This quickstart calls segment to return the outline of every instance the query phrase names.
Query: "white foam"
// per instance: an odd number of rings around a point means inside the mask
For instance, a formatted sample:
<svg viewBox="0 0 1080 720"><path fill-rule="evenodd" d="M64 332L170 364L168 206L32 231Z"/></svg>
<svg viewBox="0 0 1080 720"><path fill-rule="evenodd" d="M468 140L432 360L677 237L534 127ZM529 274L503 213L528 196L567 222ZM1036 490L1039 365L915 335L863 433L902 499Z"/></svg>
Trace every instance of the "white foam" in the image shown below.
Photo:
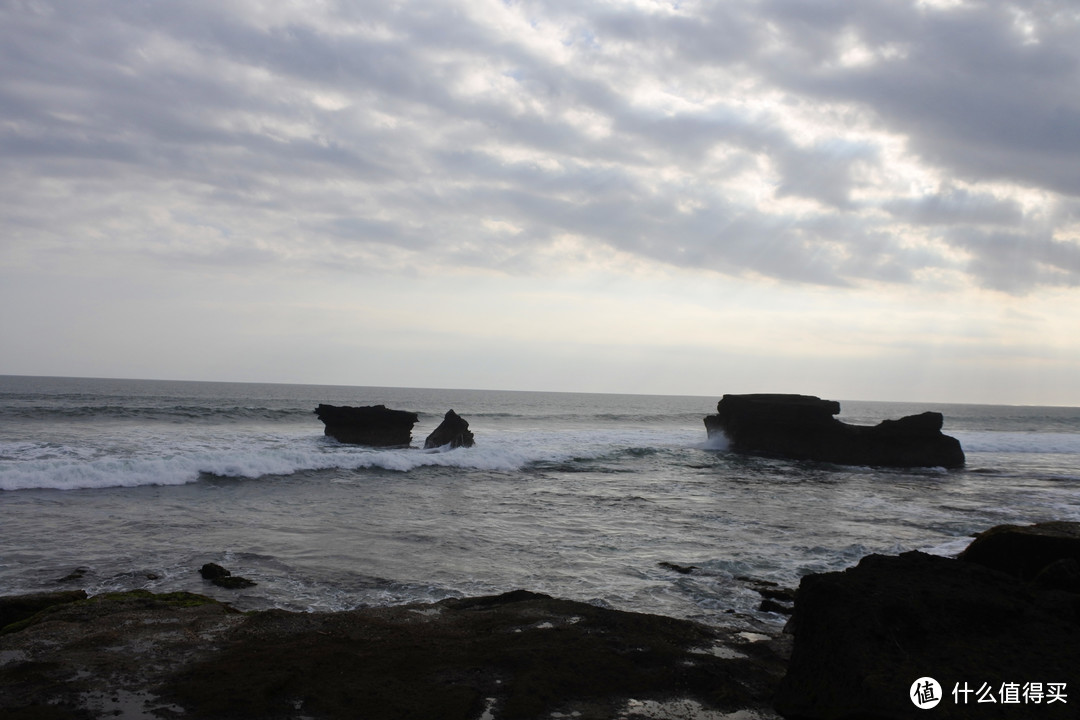
<svg viewBox="0 0 1080 720"><path fill-rule="evenodd" d="M633 430L530 433L496 433L483 438L472 448L422 450L417 448L377 449L340 444L316 435L224 435L207 438L178 438L166 435L146 435L127 441L126 446L89 448L83 446L20 442L0 444L0 490L55 489L62 490L149 485L174 485L195 482L204 474L252 479L270 475L286 475L298 472L329 469L352 470L370 468L407 472L424 467L439 467L511 472L535 463L556 463L601 457L628 448L669 444L691 446L686 438Z"/></svg>
<svg viewBox="0 0 1080 720"><path fill-rule="evenodd" d="M102 458L86 461L63 458L34 461L15 462L7 461L0 463L0 490L14 490L40 488L68 490L72 489L110 487L129 487L147 484L172 485L194 481L198 476L198 471L187 462L164 459L145 459L137 461L114 458Z"/></svg>
<svg viewBox="0 0 1080 720"><path fill-rule="evenodd" d="M700 449L719 451L727 451L730 445L730 441L724 433L715 433L707 438L704 442L697 445Z"/></svg>
<svg viewBox="0 0 1080 720"><path fill-rule="evenodd" d="M931 547L923 548L923 552L934 555L949 557L954 557L968 547L972 541L973 537L958 537Z"/></svg>

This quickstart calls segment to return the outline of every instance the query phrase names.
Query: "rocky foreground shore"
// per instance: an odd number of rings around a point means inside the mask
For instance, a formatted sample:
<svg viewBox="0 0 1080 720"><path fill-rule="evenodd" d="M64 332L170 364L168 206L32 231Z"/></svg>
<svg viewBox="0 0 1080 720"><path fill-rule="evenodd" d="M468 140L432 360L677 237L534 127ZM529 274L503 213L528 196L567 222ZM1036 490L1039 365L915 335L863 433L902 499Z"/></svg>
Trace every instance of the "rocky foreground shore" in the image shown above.
<svg viewBox="0 0 1080 720"><path fill-rule="evenodd" d="M215 600L188 593L159 595L138 591L79 600L69 595L30 618L7 628L0 638L0 715L6 718L90 718L94 717L463 719L656 717L663 710L684 717L718 718L744 708L759 708L767 718L772 694L786 667L786 640L728 632L665 617L611 610L523 591L490 597L450 600L431 604L312 614L271 611L242 614Z"/></svg>
<svg viewBox="0 0 1080 720"><path fill-rule="evenodd" d="M1080 718L1080 523L1048 523L1027 527L1002 526L982 533L958 559L912 553L895 556L871 555L846 571L804 577L796 596L794 613L785 633L762 634L722 629L654 615L616 611L523 591L423 605L361 609L339 613L239 612L218 601L190 593L155 594L139 591L87 598L81 591L0 599L0 716L7 718L326 718L508 720L519 718L678 718L714 720L881 718Z"/></svg>

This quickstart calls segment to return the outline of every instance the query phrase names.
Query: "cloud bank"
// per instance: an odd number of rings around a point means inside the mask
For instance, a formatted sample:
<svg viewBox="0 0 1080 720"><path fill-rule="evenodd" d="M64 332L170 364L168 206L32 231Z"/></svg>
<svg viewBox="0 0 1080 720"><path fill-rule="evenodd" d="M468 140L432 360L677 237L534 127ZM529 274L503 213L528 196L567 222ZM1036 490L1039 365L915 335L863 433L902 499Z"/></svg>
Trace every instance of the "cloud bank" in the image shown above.
<svg viewBox="0 0 1080 720"><path fill-rule="evenodd" d="M767 283L855 289L883 287L949 293L986 290L1017 297L1080 285L1080 10L1069 0L994 1L932 0L731 0L727 2L478 0L389 2L255 2L251 0L65 3L13 0L0 5L0 257L9 268L25 270L68 263L75 274L105 263L143 262L227 270L402 275L469 271L515 277L556 277L569 266L659 267Z"/></svg>

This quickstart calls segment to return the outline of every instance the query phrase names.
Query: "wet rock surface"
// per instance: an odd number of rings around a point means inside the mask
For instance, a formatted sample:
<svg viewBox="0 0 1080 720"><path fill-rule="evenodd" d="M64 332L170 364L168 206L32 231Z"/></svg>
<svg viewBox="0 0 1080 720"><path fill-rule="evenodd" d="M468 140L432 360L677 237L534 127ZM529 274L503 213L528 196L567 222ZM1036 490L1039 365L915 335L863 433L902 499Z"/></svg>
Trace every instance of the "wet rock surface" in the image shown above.
<svg viewBox="0 0 1080 720"><path fill-rule="evenodd" d="M156 690L176 669L210 655L230 629L245 620L245 616L210 598L189 593L153 594L145 590L110 594L44 608L28 620L0 629L0 718L77 719L120 716L129 717L178 717L178 707L171 707Z"/></svg>
<svg viewBox="0 0 1080 720"><path fill-rule="evenodd" d="M365 609L337 613L235 612L223 604L192 594L153 595L143 590L55 606L34 617L28 626L0 636L0 713L7 717L88 718L120 712L128 717L243 718L548 718L554 713L581 718L644 717L648 709L676 705L691 718L751 708L770 718L771 695L784 670L786 640L726 631L672 618L611 610L522 591L491 597L449 600L437 604Z"/></svg>
<svg viewBox="0 0 1080 720"><path fill-rule="evenodd" d="M979 534L967 548L959 555L960 559L1002 571L1022 579L1037 579L1041 576L1048 579L1051 573L1056 577L1068 577L1080 561L1080 523L1058 521L1039 523L1030 526L1000 525ZM1048 580L1051 584L1057 580Z"/></svg>
<svg viewBox="0 0 1080 720"><path fill-rule="evenodd" d="M1051 704L1044 698L1038 705L1025 703L1021 694L1026 683L1039 683L1042 692L1052 683L1065 683L1075 694L1080 663L1080 595L1047 588L972 562L911 552L895 556L870 555L846 571L805 576L799 586L790 628L795 638L788 672L780 686L776 707L786 717L808 720L832 718L905 718L921 716L910 695L913 682L927 676L939 682L944 698L927 716L954 718L1037 717L1076 717L1076 698ZM994 700L978 702L983 685ZM1016 703L1005 703L1001 698L1015 691Z"/></svg>
<svg viewBox="0 0 1080 720"><path fill-rule="evenodd" d="M964 467L965 457L958 440L942 433L943 417L940 413L930 412L882 422L875 426L860 426L843 423L832 416L841 411L838 402L812 396L788 394L727 394L718 402L717 413L703 419L710 437L720 434L726 436L734 452L851 465L894 467Z"/></svg>
<svg viewBox="0 0 1080 720"><path fill-rule="evenodd" d="M617 611L525 591L415 605L358 609L338 613L240 612L200 594L138 591L86 598L82 590L0 599L0 717L11 718L430 718L501 720L566 717L594 720L678 717L697 720L770 719L817 720L924 717L911 699L911 686L922 677L940 682L942 697L934 718L1077 718L1077 670L1080 666L1080 595L1072 585L1080 524L1055 522L1023 527L1004 526L983 532L959 559L909 552L896 556L870 555L846 571L804 576L794 597L794 610L785 633L714 627L655 615ZM791 612L791 591L764 580L739 577L780 612ZM673 574L696 572L693 566L661 562Z"/></svg>
<svg viewBox="0 0 1080 720"><path fill-rule="evenodd" d="M81 589L73 591L61 591L18 596L0 597L0 629L16 623L22 622L42 611L51 607L87 599L87 593Z"/></svg>
<svg viewBox="0 0 1080 720"><path fill-rule="evenodd" d="M231 571L215 563L206 563L200 569L200 576L204 579L209 581L213 584L226 589L243 589L257 585L257 583L247 578L239 576L234 576Z"/></svg>

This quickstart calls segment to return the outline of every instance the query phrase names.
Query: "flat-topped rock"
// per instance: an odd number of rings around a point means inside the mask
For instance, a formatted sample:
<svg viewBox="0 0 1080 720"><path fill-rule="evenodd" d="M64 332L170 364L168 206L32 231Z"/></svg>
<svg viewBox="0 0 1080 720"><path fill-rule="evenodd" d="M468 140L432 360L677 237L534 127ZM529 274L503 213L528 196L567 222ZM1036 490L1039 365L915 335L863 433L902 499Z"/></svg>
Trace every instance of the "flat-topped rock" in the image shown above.
<svg viewBox="0 0 1080 720"><path fill-rule="evenodd" d="M958 440L942 433L943 419L941 413L931 412L885 421L876 426L860 426L844 423L832 417L841 410L838 402L805 395L781 394L728 395L718 401L717 414L708 416L704 420L709 437L723 434L729 441L731 450L741 453L852 465L899 467L936 467L957 468L964 466L965 456Z"/></svg>
<svg viewBox="0 0 1080 720"><path fill-rule="evenodd" d="M413 412L389 409L382 405L353 407L320 404L314 412L325 425L325 435L332 437L340 442L377 447L408 447L412 441L411 431L419 416Z"/></svg>

